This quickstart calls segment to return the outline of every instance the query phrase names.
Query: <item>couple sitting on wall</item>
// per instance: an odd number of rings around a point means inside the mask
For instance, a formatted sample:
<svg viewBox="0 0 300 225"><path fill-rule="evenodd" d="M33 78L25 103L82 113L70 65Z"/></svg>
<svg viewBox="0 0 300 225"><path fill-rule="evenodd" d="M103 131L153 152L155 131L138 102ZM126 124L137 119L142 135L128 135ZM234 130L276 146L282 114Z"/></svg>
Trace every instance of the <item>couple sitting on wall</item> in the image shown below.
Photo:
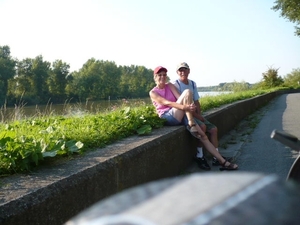
<svg viewBox="0 0 300 225"><path fill-rule="evenodd" d="M213 155L213 165L221 165L220 170L238 170L238 165L231 163L219 153L218 148L217 128L203 117L201 114L201 107L199 101L199 96L195 82L187 78L191 70L186 62L178 64L177 71L179 78L174 84L167 82L167 69L159 65L154 71L154 80L156 85L149 93L150 97L159 117L166 120L166 125L177 125L184 124L193 136L200 140L197 148L197 152L195 159L199 167L206 170L210 170L210 166L204 156L202 145ZM211 143L205 133L206 129L210 133Z"/></svg>

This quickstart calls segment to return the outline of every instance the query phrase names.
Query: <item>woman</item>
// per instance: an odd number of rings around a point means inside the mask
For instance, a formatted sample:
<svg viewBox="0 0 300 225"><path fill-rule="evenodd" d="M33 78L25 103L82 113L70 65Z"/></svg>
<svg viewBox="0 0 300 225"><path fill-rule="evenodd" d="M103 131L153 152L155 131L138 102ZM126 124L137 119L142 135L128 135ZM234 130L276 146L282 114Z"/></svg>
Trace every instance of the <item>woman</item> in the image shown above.
<svg viewBox="0 0 300 225"><path fill-rule="evenodd" d="M197 109L193 102L193 96L191 91L187 90L183 91L181 95L173 84L167 82L167 69L159 65L154 71L154 80L156 85L149 93L150 97L159 117L165 119L167 125L176 125L185 124L193 135L194 136L202 141L203 144L206 148L219 162L222 166L221 170L234 170L239 169L237 165L231 163L224 159L211 143L205 134L198 125L195 121L193 117L193 112Z"/></svg>

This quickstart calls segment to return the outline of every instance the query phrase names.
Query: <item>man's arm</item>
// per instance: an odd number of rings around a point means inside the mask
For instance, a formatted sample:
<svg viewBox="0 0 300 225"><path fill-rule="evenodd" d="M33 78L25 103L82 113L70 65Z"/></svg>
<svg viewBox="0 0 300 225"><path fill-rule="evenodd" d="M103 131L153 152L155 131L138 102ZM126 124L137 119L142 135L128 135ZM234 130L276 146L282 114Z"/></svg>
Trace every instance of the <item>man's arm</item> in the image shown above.
<svg viewBox="0 0 300 225"><path fill-rule="evenodd" d="M204 122L204 119L201 113L201 106L199 100L195 100L197 101L194 101L195 107L196 105L196 110L193 114L193 116L203 122Z"/></svg>

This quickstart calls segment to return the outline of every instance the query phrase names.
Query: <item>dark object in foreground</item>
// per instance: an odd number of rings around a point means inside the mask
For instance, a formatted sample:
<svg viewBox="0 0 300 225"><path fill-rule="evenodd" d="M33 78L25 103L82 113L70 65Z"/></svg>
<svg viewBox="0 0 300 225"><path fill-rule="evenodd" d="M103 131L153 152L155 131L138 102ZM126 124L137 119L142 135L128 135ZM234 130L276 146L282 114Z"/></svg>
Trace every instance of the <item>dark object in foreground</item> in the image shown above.
<svg viewBox="0 0 300 225"><path fill-rule="evenodd" d="M283 131L273 130L270 137L278 141L294 150L297 150L299 153L300 151L300 142L296 136L290 134ZM300 182L300 155L298 155L290 169L290 170L287 176L287 180L294 180L298 182Z"/></svg>
<svg viewBox="0 0 300 225"><path fill-rule="evenodd" d="M300 151L300 142L297 137L286 132L277 130L273 130L271 134L271 138L272 138L278 141L294 150Z"/></svg>
<svg viewBox="0 0 300 225"><path fill-rule="evenodd" d="M157 225L162 224L166 225L181 224L252 224L260 225L270 224L274 225L289 224L299 224L300 218L300 195L298 183L291 181L283 181L274 175L267 175L252 173L246 173L239 172L235 173L195 173L190 175L166 179L141 185L124 191L101 201L81 213L66 223L65 225L115 225L119 224L138 225ZM220 184L224 187L220 189Z"/></svg>

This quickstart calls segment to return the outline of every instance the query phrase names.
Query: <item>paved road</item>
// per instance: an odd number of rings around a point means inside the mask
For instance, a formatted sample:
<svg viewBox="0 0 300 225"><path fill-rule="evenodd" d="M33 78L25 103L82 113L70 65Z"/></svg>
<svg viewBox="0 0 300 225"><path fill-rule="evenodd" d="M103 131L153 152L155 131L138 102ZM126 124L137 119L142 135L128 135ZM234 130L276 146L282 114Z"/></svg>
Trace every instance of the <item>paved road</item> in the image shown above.
<svg viewBox="0 0 300 225"><path fill-rule="evenodd" d="M273 101L263 110L264 114L251 135L251 142L245 142L240 151L240 156L236 159L242 171L260 172L268 174L274 173L280 177L285 178L288 173L290 168L298 154L294 151L275 140L270 138L270 135L273 129L283 130L292 134L300 138L300 119L299 115L300 109L300 94L287 94L280 96Z"/></svg>
<svg viewBox="0 0 300 225"><path fill-rule="evenodd" d="M292 150L275 140L270 138L270 134L274 129L283 130L300 138L300 118L299 114L300 110L300 93L296 93L292 94L285 94L276 98L267 105L256 112L240 123L235 130L232 131L220 139L220 151L223 156L234 156L237 164L239 165L239 171L248 172L255 172L267 174L275 174L281 178L285 179L293 162L298 155L296 151ZM195 165L192 165L188 171L193 172L204 172ZM217 167L212 167L212 171L219 171Z"/></svg>

